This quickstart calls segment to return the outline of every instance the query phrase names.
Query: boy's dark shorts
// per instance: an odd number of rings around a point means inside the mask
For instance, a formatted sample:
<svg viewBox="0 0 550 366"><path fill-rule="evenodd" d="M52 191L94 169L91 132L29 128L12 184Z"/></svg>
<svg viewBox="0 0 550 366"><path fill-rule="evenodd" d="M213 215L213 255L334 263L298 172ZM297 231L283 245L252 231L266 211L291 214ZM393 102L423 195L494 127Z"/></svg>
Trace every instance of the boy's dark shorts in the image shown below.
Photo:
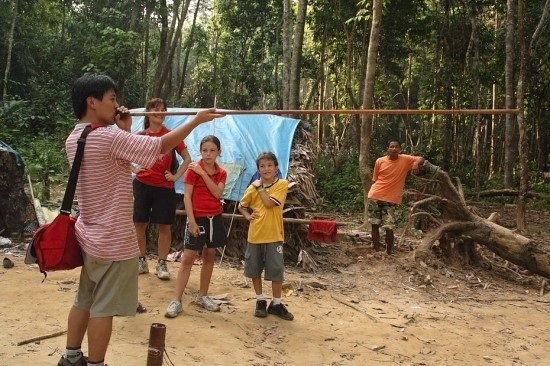
<svg viewBox="0 0 550 366"><path fill-rule="evenodd" d="M156 187L147 185L134 178L133 183L134 206L133 221L136 223L151 223L171 225L175 223L175 215L177 200L176 193L174 189Z"/></svg>
<svg viewBox="0 0 550 366"><path fill-rule="evenodd" d="M227 234L224 226L222 214L211 217L207 217L195 218L197 225L204 228L204 233L196 237L189 234L188 227L188 223L186 226L186 230L184 243L184 248L197 251L201 251L206 244L206 248L215 248L224 247L227 243Z"/></svg>

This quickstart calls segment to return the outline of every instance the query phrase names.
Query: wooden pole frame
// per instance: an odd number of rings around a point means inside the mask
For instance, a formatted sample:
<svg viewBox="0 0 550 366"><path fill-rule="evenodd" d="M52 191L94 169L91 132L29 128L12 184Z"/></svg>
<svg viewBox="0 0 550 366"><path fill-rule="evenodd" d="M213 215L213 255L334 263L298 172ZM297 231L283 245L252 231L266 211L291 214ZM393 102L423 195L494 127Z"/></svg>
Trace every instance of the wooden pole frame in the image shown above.
<svg viewBox="0 0 550 366"><path fill-rule="evenodd" d="M313 219L306 219L292 218L284 217L283 220L284 223L301 224L310 224ZM227 219L231 219L232 218L237 220L246 221L246 219L243 215L237 214L226 213L222 213L222 217ZM176 215L182 215L186 216L186 211L184 210L176 210ZM337 221L339 222L335 222L337 226L345 226L350 224L346 222L341 222Z"/></svg>
<svg viewBox="0 0 550 366"><path fill-rule="evenodd" d="M355 115L359 114L376 115L469 115L485 115L508 114L520 114L519 109L427 109L360 109L352 110L340 109L318 110L231 110L217 109L217 112L227 115L258 115L262 114L281 115L304 115L308 114L317 115ZM157 112L135 111L130 112L131 117L132 116L165 115L163 116L194 115L200 110L193 111L175 111Z"/></svg>

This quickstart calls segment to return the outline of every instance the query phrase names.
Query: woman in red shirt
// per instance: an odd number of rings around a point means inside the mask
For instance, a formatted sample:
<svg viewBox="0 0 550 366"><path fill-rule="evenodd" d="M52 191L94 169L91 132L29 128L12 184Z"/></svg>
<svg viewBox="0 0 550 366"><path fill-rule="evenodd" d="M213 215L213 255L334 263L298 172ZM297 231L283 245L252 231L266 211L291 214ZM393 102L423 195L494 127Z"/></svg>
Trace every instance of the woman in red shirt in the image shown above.
<svg viewBox="0 0 550 366"><path fill-rule="evenodd" d="M155 269L155 273L159 279L168 280L170 276L166 263L171 244L171 226L174 222L177 200L174 183L183 176L191 160L190 155L183 141L171 151L160 156L154 165L148 169L144 169L138 166L133 169L136 176L133 183L134 201L134 208L133 219L140 249L139 266L139 274L150 272L146 258L146 239L147 226L151 223L156 224L158 231L158 261ZM138 132L142 135L161 137L170 131L163 125L165 116L158 114L144 117L144 131ZM167 108L166 104L161 98L153 98L146 103L146 112L156 111L165 112ZM176 171L172 171L176 151L183 159L184 163L179 166Z"/></svg>

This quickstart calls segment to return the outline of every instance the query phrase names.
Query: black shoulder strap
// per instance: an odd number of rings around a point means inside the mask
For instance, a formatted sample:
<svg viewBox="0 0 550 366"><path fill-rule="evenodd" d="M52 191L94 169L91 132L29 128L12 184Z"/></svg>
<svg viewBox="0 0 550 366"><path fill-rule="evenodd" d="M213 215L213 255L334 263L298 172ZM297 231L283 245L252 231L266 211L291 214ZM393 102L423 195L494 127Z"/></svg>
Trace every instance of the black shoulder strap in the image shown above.
<svg viewBox="0 0 550 366"><path fill-rule="evenodd" d="M60 214L70 215L77 184L79 172L83 156L86 139L87 135L95 128L91 125L87 125L84 129L77 143L77 148L71 169L69 178L64 196L61 207Z"/></svg>

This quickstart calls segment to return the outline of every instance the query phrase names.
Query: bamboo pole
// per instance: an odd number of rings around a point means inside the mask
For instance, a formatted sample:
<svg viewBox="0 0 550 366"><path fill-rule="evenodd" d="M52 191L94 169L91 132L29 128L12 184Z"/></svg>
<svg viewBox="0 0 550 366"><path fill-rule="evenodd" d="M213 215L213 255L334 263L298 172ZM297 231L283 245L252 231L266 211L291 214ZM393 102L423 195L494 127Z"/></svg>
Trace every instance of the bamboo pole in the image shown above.
<svg viewBox="0 0 550 366"><path fill-rule="evenodd" d="M262 114L281 115L302 115L306 114L321 115L365 114L376 115L398 115L402 114L409 115L485 115L508 114L518 114L520 109L433 109L429 110L415 109L358 109L352 110L340 109L318 110L231 110L217 109L217 112L227 115L258 115ZM176 111L156 112L134 111L130 112L130 116L137 116L160 115L168 116L175 115L195 115L199 110L193 111Z"/></svg>
<svg viewBox="0 0 550 366"><path fill-rule="evenodd" d="M312 220L308 219L290 218L283 218L283 222L287 223L302 224L310 224ZM233 218L239 220L246 220L243 215L238 214L222 213L222 217L227 218ZM184 210L176 210L176 214L179 215L186 215L186 211ZM337 227L338 226L344 226L349 224L350 223L344 222L336 222Z"/></svg>

